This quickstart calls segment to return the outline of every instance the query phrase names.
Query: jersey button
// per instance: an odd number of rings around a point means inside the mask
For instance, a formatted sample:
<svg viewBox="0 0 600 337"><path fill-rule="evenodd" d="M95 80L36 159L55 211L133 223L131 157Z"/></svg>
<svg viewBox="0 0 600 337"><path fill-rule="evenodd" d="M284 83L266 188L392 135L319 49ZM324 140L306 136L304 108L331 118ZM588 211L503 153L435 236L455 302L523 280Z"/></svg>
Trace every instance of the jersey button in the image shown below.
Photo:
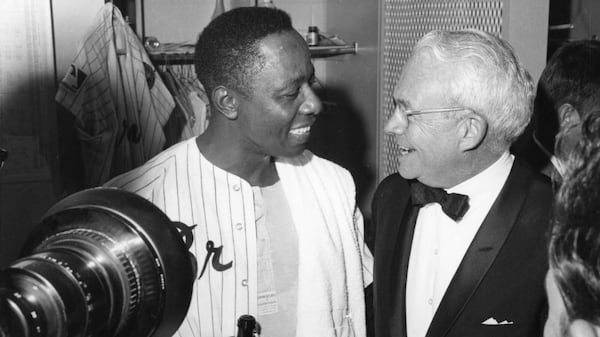
<svg viewBox="0 0 600 337"><path fill-rule="evenodd" d="M246 287L248 282L246 279L243 279L241 282L242 286Z"/></svg>
<svg viewBox="0 0 600 337"><path fill-rule="evenodd" d="M237 184L236 183L233 187L234 191L239 191L240 190L240 186Z"/></svg>
<svg viewBox="0 0 600 337"><path fill-rule="evenodd" d="M236 223L235 227L236 227L237 230L242 230L243 228L243 224L241 223Z"/></svg>

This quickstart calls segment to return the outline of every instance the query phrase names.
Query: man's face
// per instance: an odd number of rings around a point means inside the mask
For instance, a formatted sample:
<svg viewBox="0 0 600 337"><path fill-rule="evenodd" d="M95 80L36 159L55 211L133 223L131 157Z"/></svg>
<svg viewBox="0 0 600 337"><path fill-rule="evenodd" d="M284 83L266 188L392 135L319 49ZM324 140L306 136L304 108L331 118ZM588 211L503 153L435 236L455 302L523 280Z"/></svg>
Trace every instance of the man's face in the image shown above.
<svg viewBox="0 0 600 337"><path fill-rule="evenodd" d="M568 336L567 331L567 318L565 306L561 295L559 291L550 269L546 275L545 285L548 302L548 317L544 327L544 337L564 337Z"/></svg>
<svg viewBox="0 0 600 337"><path fill-rule="evenodd" d="M238 109L241 128L248 151L263 155L274 156L294 156L299 154L305 149L310 133L311 128L322 108L321 101L316 95L311 86L314 81L314 70L307 45L301 36L294 32L283 32L266 36L260 44L260 50L265 57L265 65L254 78L247 98L241 97Z"/></svg>
<svg viewBox="0 0 600 337"><path fill-rule="evenodd" d="M402 72L393 92L393 96L396 108L394 113L385 126L385 132L394 136L397 144L400 148L400 154L398 158L400 175L407 179L417 179L427 185L437 187L451 187L448 181L451 171L458 169L460 154L458 145L459 137L456 131L457 121L448 117L448 113L435 113L422 115L408 116L403 112L408 109L430 109L455 107L448 97L450 84L455 76L452 64L443 64L428 52L421 52L409 59L403 68Z"/></svg>

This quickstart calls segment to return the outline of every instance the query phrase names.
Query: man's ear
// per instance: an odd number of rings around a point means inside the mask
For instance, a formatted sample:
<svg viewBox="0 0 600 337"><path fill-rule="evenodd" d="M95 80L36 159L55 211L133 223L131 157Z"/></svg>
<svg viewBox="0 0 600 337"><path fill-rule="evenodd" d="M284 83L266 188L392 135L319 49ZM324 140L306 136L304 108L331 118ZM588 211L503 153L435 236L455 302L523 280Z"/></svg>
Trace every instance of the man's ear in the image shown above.
<svg viewBox="0 0 600 337"><path fill-rule="evenodd" d="M569 126L576 125L581 122L580 116L578 110L569 103L563 103L558 109L559 118L560 122L560 128L564 130L569 128Z"/></svg>
<svg viewBox="0 0 600 337"><path fill-rule="evenodd" d="M592 323L581 319L577 319L570 323L568 327L568 332L569 332L568 336L573 337L596 337L600 336L600 327L595 325Z"/></svg>
<svg viewBox="0 0 600 337"><path fill-rule="evenodd" d="M223 86L217 86L212 92L212 99L213 105L217 111L221 113L227 118L231 120L238 118L238 100L237 95L234 91Z"/></svg>
<svg viewBox="0 0 600 337"><path fill-rule="evenodd" d="M474 113L470 113L459 121L458 130L460 139L459 143L461 151L468 151L476 148L481 145L486 135L488 126L487 122L481 115Z"/></svg>

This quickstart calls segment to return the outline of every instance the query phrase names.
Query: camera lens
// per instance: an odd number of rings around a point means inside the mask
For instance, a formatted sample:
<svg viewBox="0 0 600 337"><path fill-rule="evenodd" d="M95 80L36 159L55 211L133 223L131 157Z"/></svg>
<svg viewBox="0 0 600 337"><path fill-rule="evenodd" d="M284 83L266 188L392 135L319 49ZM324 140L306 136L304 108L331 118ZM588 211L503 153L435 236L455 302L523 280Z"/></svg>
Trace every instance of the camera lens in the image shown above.
<svg viewBox="0 0 600 337"><path fill-rule="evenodd" d="M113 336L169 336L174 333L185 316L190 301L194 270L191 257L175 226L158 208L139 196L114 189L93 189L78 193L60 202L50 210L26 241L21 258L0 272L0 336L22 337Z"/></svg>

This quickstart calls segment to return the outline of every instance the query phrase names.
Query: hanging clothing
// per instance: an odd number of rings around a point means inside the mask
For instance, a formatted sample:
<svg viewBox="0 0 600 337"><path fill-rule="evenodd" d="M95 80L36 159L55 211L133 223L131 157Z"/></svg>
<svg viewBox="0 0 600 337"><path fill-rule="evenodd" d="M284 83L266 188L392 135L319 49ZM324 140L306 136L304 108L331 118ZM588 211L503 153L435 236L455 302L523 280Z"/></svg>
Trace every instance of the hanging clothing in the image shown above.
<svg viewBox="0 0 600 337"><path fill-rule="evenodd" d="M164 149L166 143L163 129L174 107L174 101L151 62L141 41L123 18L118 8L107 2L96 16L94 23L84 37L77 54L68 72L60 83L55 99L75 116L77 133L81 143L85 187L98 186L115 176L139 166Z"/></svg>
<svg viewBox="0 0 600 337"><path fill-rule="evenodd" d="M165 132L167 135L167 142L169 146L181 141L198 136L204 132L208 125L210 106L208 97L202 85L197 78L193 70L193 65L168 65L159 70L160 75L169 91L174 98L176 106L165 128Z"/></svg>

